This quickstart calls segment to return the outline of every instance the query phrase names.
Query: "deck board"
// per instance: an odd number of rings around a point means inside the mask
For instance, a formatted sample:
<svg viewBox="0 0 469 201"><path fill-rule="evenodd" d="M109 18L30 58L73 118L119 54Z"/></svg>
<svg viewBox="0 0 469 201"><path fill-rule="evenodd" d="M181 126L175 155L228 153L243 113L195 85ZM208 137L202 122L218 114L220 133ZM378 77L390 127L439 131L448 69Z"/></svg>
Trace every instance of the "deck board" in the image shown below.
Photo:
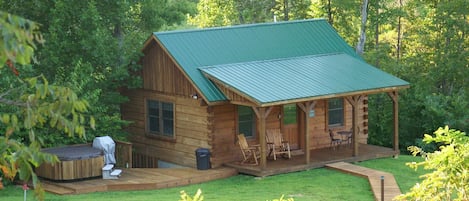
<svg viewBox="0 0 469 201"><path fill-rule="evenodd" d="M384 201L391 201L395 197L401 194L401 192L393 175L389 173L355 165L349 163L343 162L336 162L338 163L327 164L326 167L355 175L367 178L368 179L375 198L375 200L382 200L381 198L382 194L381 189L381 176L384 176Z"/></svg>
<svg viewBox="0 0 469 201"><path fill-rule="evenodd" d="M285 173L300 171L317 168L324 167L326 164L338 162L354 162L386 157L390 157L398 154L399 153L390 148L383 147L365 144L360 144L359 149L359 156L353 156L353 148L349 146L342 146L336 150L328 148L310 150L310 163L306 164L305 155L296 155L289 159L280 158L274 161L273 159L268 159L267 164L265 169L261 169L260 166L246 165L242 164L239 162L227 163L226 166L236 168L241 173L255 176L262 177Z"/></svg>
<svg viewBox="0 0 469 201"><path fill-rule="evenodd" d="M57 194L76 194L109 191L132 190L144 190L157 189L195 184L209 181L219 179L230 177L238 174L237 170L232 168L224 167L206 170L199 170L191 168L134 168L124 169L119 179L102 180L102 178L98 178L68 182L59 182L48 180L41 180L46 191Z"/></svg>

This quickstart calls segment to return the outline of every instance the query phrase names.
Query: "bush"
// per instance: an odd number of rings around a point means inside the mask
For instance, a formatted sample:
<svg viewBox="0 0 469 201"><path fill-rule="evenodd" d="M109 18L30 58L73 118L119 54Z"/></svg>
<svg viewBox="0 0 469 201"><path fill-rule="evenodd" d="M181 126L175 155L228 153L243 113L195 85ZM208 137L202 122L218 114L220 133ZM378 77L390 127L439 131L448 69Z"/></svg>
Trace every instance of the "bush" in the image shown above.
<svg viewBox="0 0 469 201"><path fill-rule="evenodd" d="M428 144L432 143L441 144L438 150L431 153L425 152L422 148L415 146L411 146L407 149L415 156L420 155L426 160L420 162L407 163L407 165L415 169L422 167L428 170L433 170L433 172L420 176L425 180L412 187L410 192L397 197L398 200L469 200L469 141L469 137L463 132L451 129L447 126L444 128L440 128L434 132L434 136L425 133L423 141Z"/></svg>

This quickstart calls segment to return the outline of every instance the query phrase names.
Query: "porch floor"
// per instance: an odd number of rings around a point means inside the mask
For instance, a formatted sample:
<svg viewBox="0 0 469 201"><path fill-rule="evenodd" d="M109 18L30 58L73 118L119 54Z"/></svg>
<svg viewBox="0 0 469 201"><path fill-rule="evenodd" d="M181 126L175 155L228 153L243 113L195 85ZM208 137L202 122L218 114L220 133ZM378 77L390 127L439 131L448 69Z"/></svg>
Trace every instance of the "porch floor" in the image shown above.
<svg viewBox="0 0 469 201"><path fill-rule="evenodd" d="M119 179L114 179L106 180L99 178L75 181L67 182L57 182L49 180L41 180L41 183L46 191L49 192L62 195L69 194L78 194L94 192L129 190L145 190L166 188L200 183L218 179L226 178L239 174L234 168L223 167L206 170L199 170L192 168L134 168L124 169Z"/></svg>
<svg viewBox="0 0 469 201"><path fill-rule="evenodd" d="M310 155L310 163L306 165L304 154L296 155L290 159L278 158L274 161L273 159L268 159L267 164L265 169L261 169L260 166L241 164L239 162L227 163L226 166L237 169L239 173L262 177L285 173L300 171L316 168L324 167L326 164L338 162L355 162L398 155L399 153L390 148L364 144L360 144L359 147L358 156L353 156L353 147L346 145L342 145L336 149L327 148L311 150Z"/></svg>

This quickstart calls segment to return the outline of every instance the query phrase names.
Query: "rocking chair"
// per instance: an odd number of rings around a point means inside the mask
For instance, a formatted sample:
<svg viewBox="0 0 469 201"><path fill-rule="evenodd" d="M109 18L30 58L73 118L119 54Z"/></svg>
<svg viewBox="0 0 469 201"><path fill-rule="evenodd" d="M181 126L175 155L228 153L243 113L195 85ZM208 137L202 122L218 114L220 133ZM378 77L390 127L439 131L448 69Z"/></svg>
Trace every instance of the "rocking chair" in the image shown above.
<svg viewBox="0 0 469 201"><path fill-rule="evenodd" d="M248 163L253 165L257 165L259 164L258 160L260 157L260 147L259 145L255 145L249 146L245 137L244 134L240 134L236 136L238 137L238 143L240 147L243 157L244 158L241 164L245 164Z"/></svg>
<svg viewBox="0 0 469 201"><path fill-rule="evenodd" d="M273 159L275 160L277 159L276 155L282 155L280 156L291 158L291 155L289 142L284 140L282 134L279 129L270 129L266 131L266 138L267 144L270 150L269 155L273 154Z"/></svg>

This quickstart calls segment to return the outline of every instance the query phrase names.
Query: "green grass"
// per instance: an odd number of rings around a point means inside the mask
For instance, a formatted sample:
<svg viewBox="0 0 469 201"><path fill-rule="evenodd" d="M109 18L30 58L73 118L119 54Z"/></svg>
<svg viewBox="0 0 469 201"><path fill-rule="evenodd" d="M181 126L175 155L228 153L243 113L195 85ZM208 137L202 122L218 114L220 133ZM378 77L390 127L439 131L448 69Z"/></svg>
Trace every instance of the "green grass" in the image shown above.
<svg viewBox="0 0 469 201"><path fill-rule="evenodd" d="M104 192L76 195L61 196L47 193L46 200L74 201L97 200L103 201L130 200L134 201L145 200L162 200L175 201L179 200L180 191L185 190L191 197L200 188L202 191L206 201L222 200L226 201L235 200L252 201L256 200L260 201L278 199L283 194L287 198L292 197L295 201L334 200L359 200L361 201L374 200L372 192L367 179L323 168L306 171L284 174L262 178L256 178L251 176L239 175L228 178L200 184L157 190ZM421 179L417 177L424 172L420 171L418 173L404 165L406 162L415 161L421 159L408 156L401 156L397 159L390 158L373 160L359 163L356 164L393 173L400 187L402 192L406 192L412 186ZM0 191L0 200L23 200L23 193L22 188L10 185L5 189ZM28 200L34 200L30 190L28 193Z"/></svg>

